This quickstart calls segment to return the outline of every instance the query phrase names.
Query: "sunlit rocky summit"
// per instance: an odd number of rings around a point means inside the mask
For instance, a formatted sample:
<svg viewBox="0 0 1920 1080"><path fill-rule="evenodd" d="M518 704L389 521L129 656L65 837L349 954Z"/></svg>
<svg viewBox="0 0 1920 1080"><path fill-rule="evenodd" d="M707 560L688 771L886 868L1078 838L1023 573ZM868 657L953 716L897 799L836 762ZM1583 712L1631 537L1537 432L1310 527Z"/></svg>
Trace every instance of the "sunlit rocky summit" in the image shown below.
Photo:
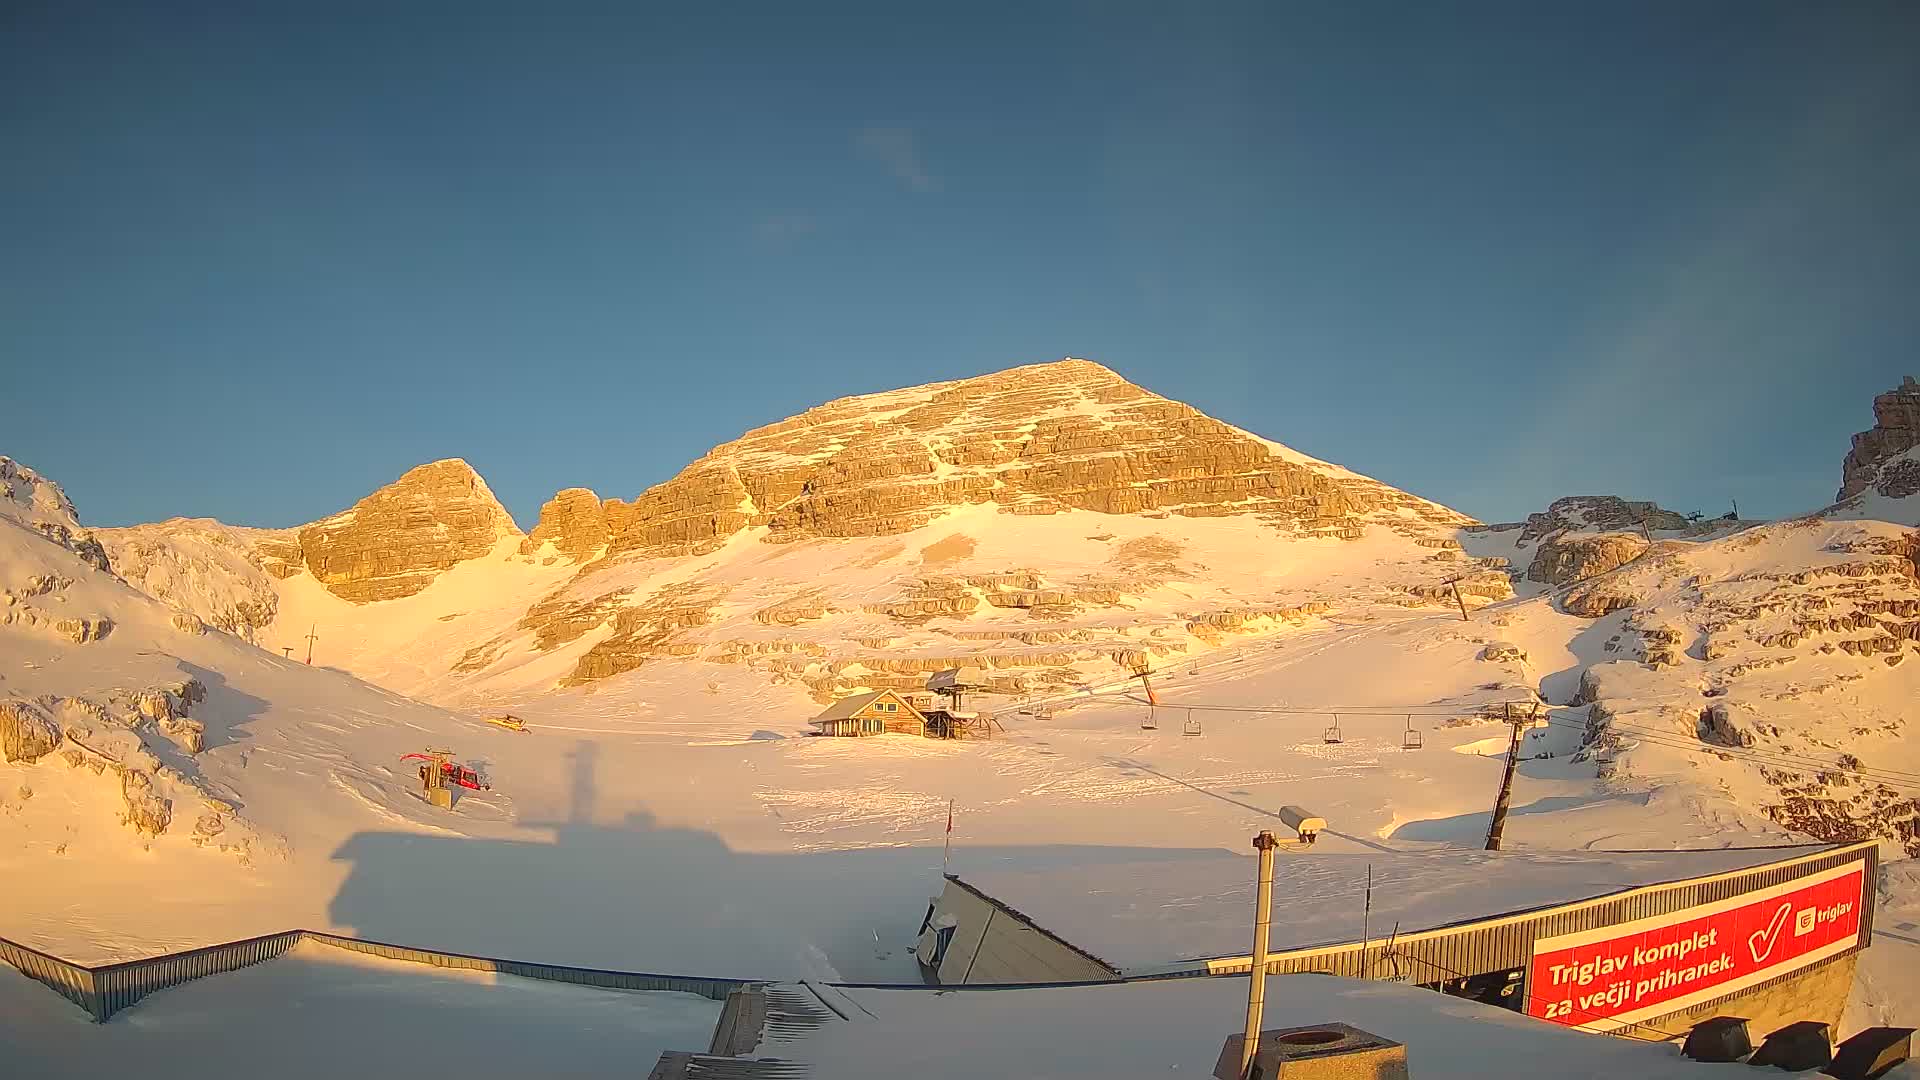
<svg viewBox="0 0 1920 1080"><path fill-rule="evenodd" d="M378 604L418 595L465 563L485 563L504 572L495 594L523 596L512 617L487 624L462 611L433 611L471 635L437 674L478 685L495 681L528 651L572 657L550 686L587 684L665 658L744 664L807 683L823 700L858 685L913 685L925 672L965 661L1003 670L1008 687L1070 686L1094 667L1125 665L1313 614L1355 594L1414 606L1452 601L1447 579L1468 571L1467 592L1478 603L1511 595L1499 566L1465 560L1451 534L1471 518L1249 433L1138 387L1093 361L1070 359L971 378L831 401L712 449L668 480L626 501L571 487L557 493L524 537L472 468L457 459L422 465L345 511L293 530L263 531L184 521L105 532L122 574L215 624L281 643L344 615L316 601L303 580L350 604ZM278 617L287 593L300 593L307 623ZM332 652L353 668L359 646L336 640ZM805 636L773 637L764 628L814 625Z"/></svg>

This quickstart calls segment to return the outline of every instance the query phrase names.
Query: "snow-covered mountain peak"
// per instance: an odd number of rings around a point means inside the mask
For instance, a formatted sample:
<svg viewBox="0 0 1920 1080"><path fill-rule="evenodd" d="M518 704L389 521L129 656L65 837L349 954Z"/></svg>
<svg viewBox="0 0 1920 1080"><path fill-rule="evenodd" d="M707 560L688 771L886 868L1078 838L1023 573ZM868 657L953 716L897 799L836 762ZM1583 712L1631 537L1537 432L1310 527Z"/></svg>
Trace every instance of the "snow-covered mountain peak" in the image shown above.
<svg viewBox="0 0 1920 1080"><path fill-rule="evenodd" d="M109 566L106 554L92 532L81 525L74 505L60 486L12 458L0 455L0 515L40 534L80 556L86 562L100 570L107 570Z"/></svg>

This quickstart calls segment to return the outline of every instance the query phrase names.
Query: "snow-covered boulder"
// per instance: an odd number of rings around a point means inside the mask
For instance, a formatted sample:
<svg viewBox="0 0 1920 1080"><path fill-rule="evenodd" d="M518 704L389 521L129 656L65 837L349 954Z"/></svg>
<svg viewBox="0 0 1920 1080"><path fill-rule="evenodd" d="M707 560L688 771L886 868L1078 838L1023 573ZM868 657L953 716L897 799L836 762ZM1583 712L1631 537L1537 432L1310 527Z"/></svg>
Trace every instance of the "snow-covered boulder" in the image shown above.
<svg viewBox="0 0 1920 1080"><path fill-rule="evenodd" d="M112 619L102 616L94 617L77 617L60 619L53 624L56 632L75 644L83 644L102 640L111 632L113 625Z"/></svg>
<svg viewBox="0 0 1920 1080"><path fill-rule="evenodd" d="M1486 644L1480 655L1480 659L1489 662L1514 662L1525 663L1528 659L1527 651L1515 643L1503 641L1497 641Z"/></svg>
<svg viewBox="0 0 1920 1080"><path fill-rule="evenodd" d="M1592 533L1562 532L1546 538L1538 547L1527 572L1528 580L1554 585L1565 585L1584 581L1611 571L1641 556L1649 546L1644 537L1624 532Z"/></svg>

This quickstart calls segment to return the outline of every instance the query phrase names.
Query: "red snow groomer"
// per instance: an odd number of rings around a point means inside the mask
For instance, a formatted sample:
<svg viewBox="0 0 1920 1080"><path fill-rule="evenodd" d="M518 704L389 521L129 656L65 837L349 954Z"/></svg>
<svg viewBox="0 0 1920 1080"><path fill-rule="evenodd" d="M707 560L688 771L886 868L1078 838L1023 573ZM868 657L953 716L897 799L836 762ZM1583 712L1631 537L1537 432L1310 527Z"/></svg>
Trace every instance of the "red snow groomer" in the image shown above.
<svg viewBox="0 0 1920 1080"><path fill-rule="evenodd" d="M446 759L446 752L410 753L402 756L401 761L416 760L421 762L417 770L424 787L435 787L430 778L431 770L437 765L441 784L450 784L473 790L490 790L490 784L484 782L476 770Z"/></svg>

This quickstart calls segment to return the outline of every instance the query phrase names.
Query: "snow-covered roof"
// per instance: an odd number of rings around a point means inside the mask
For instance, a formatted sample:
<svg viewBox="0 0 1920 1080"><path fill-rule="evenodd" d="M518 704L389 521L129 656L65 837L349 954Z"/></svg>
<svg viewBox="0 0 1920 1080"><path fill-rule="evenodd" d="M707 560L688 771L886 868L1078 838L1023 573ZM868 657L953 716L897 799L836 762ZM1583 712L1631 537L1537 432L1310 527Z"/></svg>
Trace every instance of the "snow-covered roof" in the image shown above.
<svg viewBox="0 0 1920 1080"><path fill-rule="evenodd" d="M808 722L815 724L838 720L852 719L861 709L882 698L891 698L912 709L911 704L893 690L883 690L841 698Z"/></svg>
<svg viewBox="0 0 1920 1080"><path fill-rule="evenodd" d="M83 1010L0 962L0 1040L7 1077L122 1076L154 1080L256 1075L269 1071L278 1080L303 1080L354 1075L407 1075L410 1060L444 1057L463 1080L525 1080L530 1077L631 1075L634 1061L649 1062L660 1051L705 1043L720 1010L719 1002L688 994L655 991L621 992L366 956L308 943L280 957L236 972L199 979L142 1000L132 1013L112 1024L96 1024Z"/></svg>
<svg viewBox="0 0 1920 1080"><path fill-rule="evenodd" d="M1363 855L1284 851L1276 859L1271 947L1275 952L1389 935L1397 927L1401 934L1598 897L1631 888L1748 868L1829 850L1827 845L1660 852L1583 852L1385 851ZM1251 852L1168 860L1112 863L1043 870L963 869L955 878L1031 922L1125 973L1138 973L1203 959L1246 955L1257 861ZM1365 913L1369 872L1372 880L1371 912Z"/></svg>
<svg viewBox="0 0 1920 1080"><path fill-rule="evenodd" d="M1248 986L1242 978L1203 978L1067 987L980 991L884 990L783 983L767 989L767 1021L760 1042L745 1057L777 1060L754 1065L739 1061L741 1075L855 1078L908 1076L932 1080L1000 1076L1088 1077L1209 1076L1226 1037L1241 1030ZM1339 1021L1404 1044L1411 1073L1423 1080L1479 1080L1495 1061L1504 1075L1582 1080L1632 1076L1661 1080L1698 1077L1700 1066L1681 1057L1673 1046L1581 1033L1500 1009L1410 986L1312 975L1270 976L1266 990L1267 1030Z"/></svg>

